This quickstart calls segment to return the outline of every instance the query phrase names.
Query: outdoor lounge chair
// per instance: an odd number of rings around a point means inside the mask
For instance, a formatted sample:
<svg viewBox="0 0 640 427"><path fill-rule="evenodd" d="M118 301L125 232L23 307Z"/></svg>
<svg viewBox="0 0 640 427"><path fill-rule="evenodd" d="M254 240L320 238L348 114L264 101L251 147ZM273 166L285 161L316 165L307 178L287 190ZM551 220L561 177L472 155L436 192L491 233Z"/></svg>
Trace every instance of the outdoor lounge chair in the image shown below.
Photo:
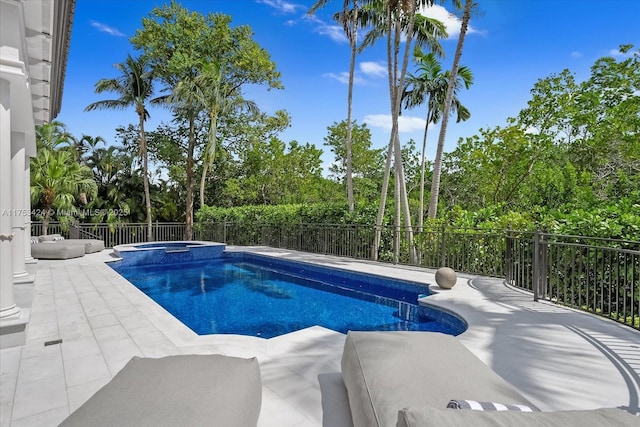
<svg viewBox="0 0 640 427"><path fill-rule="evenodd" d="M79 243L71 244L59 244L58 242L48 241L50 242L31 243L31 255L33 258L40 259L61 260L73 258L82 257L85 255L85 245Z"/></svg>
<svg viewBox="0 0 640 427"><path fill-rule="evenodd" d="M255 358L245 359L220 355L180 355L155 359L133 357L115 377L61 423L63 427L78 426L87 427L94 426L137 426L213 426L256 427L263 398L259 366Z"/></svg>
<svg viewBox="0 0 640 427"><path fill-rule="evenodd" d="M102 240L94 239L66 239L59 234L53 234L49 235L38 236L38 240L40 243L49 242L54 242L58 245L77 245L79 244L84 245L86 255L87 254L93 253L101 251L105 249L104 243Z"/></svg>
<svg viewBox="0 0 640 427"><path fill-rule="evenodd" d="M600 409L584 411L546 412L481 411L466 409L447 409L450 400L461 400L509 405L524 405L536 411L535 407L513 387L488 367L453 336L429 332L351 332L347 335L342 361L342 376L346 387L354 427L363 427L492 426L559 426L640 426L640 419L620 409Z"/></svg>

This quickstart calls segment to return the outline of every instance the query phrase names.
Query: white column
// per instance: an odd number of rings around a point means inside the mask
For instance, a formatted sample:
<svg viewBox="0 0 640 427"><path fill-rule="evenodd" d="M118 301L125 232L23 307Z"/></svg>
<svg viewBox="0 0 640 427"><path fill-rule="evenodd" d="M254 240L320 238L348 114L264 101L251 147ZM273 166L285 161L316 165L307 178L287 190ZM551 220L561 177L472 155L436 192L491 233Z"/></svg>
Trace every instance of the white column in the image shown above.
<svg viewBox="0 0 640 427"><path fill-rule="evenodd" d="M15 304L13 288L12 247L13 234L11 213L12 209L11 158L11 125L10 102L10 83L4 79L0 79L0 318L19 315L20 310Z"/></svg>
<svg viewBox="0 0 640 427"><path fill-rule="evenodd" d="M32 257L31 252L31 205L30 182L30 165L31 157L25 155L24 172L24 207L26 211L26 216L24 216L24 222L25 228L24 232L25 250L25 264L32 264L37 263L37 260Z"/></svg>
<svg viewBox="0 0 640 427"><path fill-rule="evenodd" d="M25 141L25 133L11 132L11 139L12 151L11 166L12 207L12 230L14 237L12 240L13 250L13 278L14 284L21 283L29 283L33 281L33 277L28 274L25 267L25 241L24 237L25 227L24 219L27 213L24 207L24 195L22 190L24 186Z"/></svg>

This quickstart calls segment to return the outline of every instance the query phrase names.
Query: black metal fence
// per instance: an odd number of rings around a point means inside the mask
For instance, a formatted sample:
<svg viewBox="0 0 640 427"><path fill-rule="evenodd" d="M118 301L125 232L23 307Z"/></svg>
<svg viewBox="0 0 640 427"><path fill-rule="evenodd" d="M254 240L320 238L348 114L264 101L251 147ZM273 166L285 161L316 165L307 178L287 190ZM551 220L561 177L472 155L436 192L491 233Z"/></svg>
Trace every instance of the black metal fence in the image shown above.
<svg viewBox="0 0 640 427"><path fill-rule="evenodd" d="M194 225L193 238L241 246L258 245L323 254L417 265L429 268L448 266L457 271L493 277L504 277L507 284L531 291L535 300L542 299L601 315L640 330L640 242L504 230L468 229L444 227L426 228L413 234L417 258L411 263L409 246L405 231L384 226L380 230L380 243L374 254L375 227L367 225L339 224L292 224L288 225L220 223L203 223ZM107 248L120 244L147 242L147 225L142 223L113 225L107 224L81 224L65 233L58 223L51 223L48 233L60 233L66 236L103 239ZM186 227L183 223L155 223L152 228L155 241L172 241L184 239ZM32 223L32 236L41 234L41 223ZM393 237L400 232L399 239Z"/></svg>

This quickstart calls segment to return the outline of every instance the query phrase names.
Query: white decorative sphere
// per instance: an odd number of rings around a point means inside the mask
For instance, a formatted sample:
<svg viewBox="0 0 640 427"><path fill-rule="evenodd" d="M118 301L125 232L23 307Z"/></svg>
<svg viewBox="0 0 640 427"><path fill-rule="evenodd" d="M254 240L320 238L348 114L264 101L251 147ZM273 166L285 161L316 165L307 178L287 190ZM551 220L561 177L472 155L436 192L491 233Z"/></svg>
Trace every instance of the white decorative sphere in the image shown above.
<svg viewBox="0 0 640 427"><path fill-rule="evenodd" d="M452 269L448 267L442 267L437 270L435 274L435 278L436 282L440 288L447 289L451 289L455 284L457 279L456 272Z"/></svg>

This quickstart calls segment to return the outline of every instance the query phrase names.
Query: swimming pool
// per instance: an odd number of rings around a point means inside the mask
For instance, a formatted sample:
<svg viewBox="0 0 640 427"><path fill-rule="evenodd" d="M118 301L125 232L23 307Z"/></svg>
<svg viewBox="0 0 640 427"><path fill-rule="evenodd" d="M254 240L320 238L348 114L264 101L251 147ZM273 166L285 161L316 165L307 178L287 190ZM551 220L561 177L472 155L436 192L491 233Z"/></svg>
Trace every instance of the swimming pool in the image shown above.
<svg viewBox="0 0 640 427"><path fill-rule="evenodd" d="M199 335L216 334L236 334L270 338L316 325L345 333L349 330L389 330L436 331L456 335L466 330L466 322L455 315L416 304L419 295L428 293L428 288L421 284L360 273L241 252L231 252L217 258L178 264L128 266L115 263L109 265L175 317Z"/></svg>

